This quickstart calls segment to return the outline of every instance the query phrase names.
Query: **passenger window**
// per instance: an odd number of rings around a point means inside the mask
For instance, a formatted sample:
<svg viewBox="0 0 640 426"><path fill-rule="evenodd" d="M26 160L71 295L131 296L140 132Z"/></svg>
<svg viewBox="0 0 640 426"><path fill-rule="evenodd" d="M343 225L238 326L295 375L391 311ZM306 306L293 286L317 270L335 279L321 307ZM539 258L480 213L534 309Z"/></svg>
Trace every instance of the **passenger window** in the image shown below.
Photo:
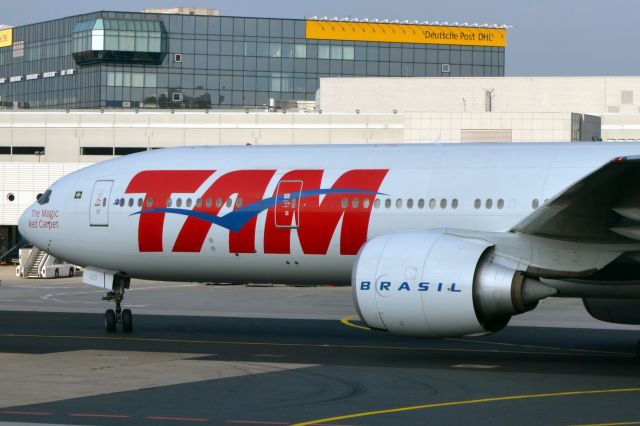
<svg viewBox="0 0 640 426"><path fill-rule="evenodd" d="M497 208L499 209L503 209L504 205L504 200L502 199L498 199L497 204Z"/></svg>
<svg viewBox="0 0 640 426"><path fill-rule="evenodd" d="M447 206L447 199L444 199L444 198L440 200L440 207L441 209L445 209Z"/></svg>
<svg viewBox="0 0 640 426"><path fill-rule="evenodd" d="M359 200L358 198L354 198L352 201L352 208L358 208L359 204Z"/></svg>
<svg viewBox="0 0 640 426"><path fill-rule="evenodd" d="M137 204L139 208L141 208L143 204L143 199L141 198L139 198Z"/></svg>
<svg viewBox="0 0 640 426"><path fill-rule="evenodd" d="M457 209L458 205L458 199L454 198L451 203L452 210L453 209Z"/></svg>
<svg viewBox="0 0 640 426"><path fill-rule="evenodd" d="M182 206L182 199L180 198L179 197L176 201L176 207L178 207L178 208Z"/></svg>
<svg viewBox="0 0 640 426"><path fill-rule="evenodd" d="M133 207L134 202L133 198L129 198L128 201L128 205L129 207Z"/></svg>
<svg viewBox="0 0 640 426"><path fill-rule="evenodd" d="M148 199L147 197L147 207L152 207L153 205L153 200L150 196Z"/></svg>
<svg viewBox="0 0 640 426"><path fill-rule="evenodd" d="M370 206L370 200L368 198L363 200L363 208L368 209Z"/></svg>
<svg viewBox="0 0 640 426"><path fill-rule="evenodd" d="M238 198L236 201L236 208L241 208L243 204L243 202L242 198ZM295 206L294 207L295 209Z"/></svg>
<svg viewBox="0 0 640 426"><path fill-rule="evenodd" d="M386 199L385 202L385 208L390 208L391 206L391 199Z"/></svg>
<svg viewBox="0 0 640 426"><path fill-rule="evenodd" d="M410 198L410 199L407 200L407 208L410 209L413 207L414 201L414 200Z"/></svg>
<svg viewBox="0 0 640 426"><path fill-rule="evenodd" d="M380 203L380 199L375 199L374 204L374 206L376 209L380 207L381 201Z"/></svg>
<svg viewBox="0 0 640 426"><path fill-rule="evenodd" d="M474 207L475 209L479 209L481 206L481 200L479 199L475 199L474 203Z"/></svg>
<svg viewBox="0 0 640 426"><path fill-rule="evenodd" d="M199 198L196 201L196 207L200 208L202 205L202 200L203 199Z"/></svg>
<svg viewBox="0 0 640 426"><path fill-rule="evenodd" d="M401 207L402 209L402 199L398 198L396 201L396 208L400 209Z"/></svg>
<svg viewBox="0 0 640 426"><path fill-rule="evenodd" d="M347 198L343 198L341 202L341 206L344 210L345 209L348 207L348 200Z"/></svg>
<svg viewBox="0 0 640 426"><path fill-rule="evenodd" d="M168 208L172 206L172 200L171 198L167 198L166 203L166 207Z"/></svg>
<svg viewBox="0 0 640 426"><path fill-rule="evenodd" d="M192 199L190 198L189 197L186 201L186 207L189 208L192 206Z"/></svg>
<svg viewBox="0 0 640 426"><path fill-rule="evenodd" d="M223 203L221 198L217 198L215 203L217 208L221 208ZM209 207L210 207L210 205L206 206Z"/></svg>
<svg viewBox="0 0 640 426"><path fill-rule="evenodd" d="M123 198L121 198L120 201L120 206L123 207L124 207L125 203L125 199Z"/></svg>
<svg viewBox="0 0 640 426"><path fill-rule="evenodd" d="M229 197L226 201L226 207L231 207L232 203L232 199L230 198Z"/></svg>
<svg viewBox="0 0 640 426"><path fill-rule="evenodd" d="M429 208L431 209L435 209L436 205L436 200L433 198L429 200Z"/></svg>
<svg viewBox="0 0 640 426"><path fill-rule="evenodd" d="M207 198L206 201L206 207L209 208L212 206L212 200L211 198Z"/></svg>
<svg viewBox="0 0 640 426"><path fill-rule="evenodd" d="M419 209L423 209L425 205L425 200L423 199L419 199L418 202L418 207Z"/></svg>
<svg viewBox="0 0 640 426"><path fill-rule="evenodd" d="M491 209L493 204L492 199L486 199L485 205L486 209Z"/></svg>
<svg viewBox="0 0 640 426"><path fill-rule="evenodd" d="M533 199L532 203L532 207L533 209L537 209L539 206L539 201L536 197L536 199Z"/></svg>

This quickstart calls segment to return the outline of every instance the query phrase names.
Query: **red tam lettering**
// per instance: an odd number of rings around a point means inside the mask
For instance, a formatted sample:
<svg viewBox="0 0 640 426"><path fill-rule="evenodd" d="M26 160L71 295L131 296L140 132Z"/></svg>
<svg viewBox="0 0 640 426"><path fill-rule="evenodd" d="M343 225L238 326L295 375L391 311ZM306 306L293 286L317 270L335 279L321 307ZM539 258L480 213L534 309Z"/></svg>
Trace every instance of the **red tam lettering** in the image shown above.
<svg viewBox="0 0 640 426"><path fill-rule="evenodd" d="M138 240L139 252L162 252L163 229L165 212L144 213L145 210L165 207L166 199L174 193L191 193L196 191L208 177L212 175L214 171L210 170L154 170L140 172L134 176L126 189L125 193L146 193L141 209L143 213L139 215ZM147 201L151 199L153 204L149 207Z"/></svg>
<svg viewBox="0 0 640 426"><path fill-rule="evenodd" d="M389 170L376 169L374 170L354 170L346 172L336 180L331 189L348 189L369 191L365 193L327 193L321 203L319 194L299 199L299 219L297 233L303 253L308 254L326 254L333 235L341 218L340 255L354 255L366 241L371 211L375 195ZM283 227L282 216L278 216L278 222L276 227L276 208L270 208L267 215L265 227L264 244L265 253L290 254L290 240L291 228ZM280 181L302 181L302 191L320 189L323 170L294 170L284 175ZM358 199L357 208L353 203L353 199ZM343 205L343 199L347 199L347 207ZM295 216L291 214L289 225Z"/></svg>
<svg viewBox="0 0 640 426"><path fill-rule="evenodd" d="M238 194L236 200L242 200L242 206L246 206L262 199L267 186L276 170L240 170L227 173L216 180L208 190L202 196L202 205L193 210L214 215L218 214L224 202L234 194ZM200 252L212 223L195 217L189 217L180 231L173 248L173 252ZM229 239L229 253L255 253L255 232L257 217L253 217L238 232L230 232ZM235 209L239 208L236 201Z"/></svg>

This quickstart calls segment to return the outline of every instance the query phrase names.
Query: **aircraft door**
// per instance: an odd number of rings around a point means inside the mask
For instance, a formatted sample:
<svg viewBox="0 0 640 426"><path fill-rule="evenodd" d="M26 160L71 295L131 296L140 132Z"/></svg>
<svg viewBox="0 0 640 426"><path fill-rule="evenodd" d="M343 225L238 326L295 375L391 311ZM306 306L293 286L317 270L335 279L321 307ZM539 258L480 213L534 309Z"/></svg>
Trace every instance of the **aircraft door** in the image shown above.
<svg viewBox="0 0 640 426"><path fill-rule="evenodd" d="M108 226L108 217L111 191L113 184L113 180L100 180L95 183L92 193L90 211L90 226Z"/></svg>
<svg viewBox="0 0 640 426"><path fill-rule="evenodd" d="M279 182L276 192L275 219L275 226L281 228L297 228L300 226L299 217L300 195L304 181L296 180L284 180Z"/></svg>

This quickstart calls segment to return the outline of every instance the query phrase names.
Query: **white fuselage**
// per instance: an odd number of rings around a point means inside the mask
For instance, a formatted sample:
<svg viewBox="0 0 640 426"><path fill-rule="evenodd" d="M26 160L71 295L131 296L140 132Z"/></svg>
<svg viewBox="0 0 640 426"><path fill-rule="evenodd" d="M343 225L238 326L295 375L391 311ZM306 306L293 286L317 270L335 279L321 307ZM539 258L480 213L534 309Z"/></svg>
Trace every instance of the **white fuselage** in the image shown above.
<svg viewBox="0 0 640 426"><path fill-rule="evenodd" d="M639 144L573 143L569 144L507 144L348 146L216 147L173 148L122 157L85 168L55 182L47 203L31 205L20 219L19 231L34 244L68 262L121 272L133 277L166 280L235 282L349 283L355 255L362 244L372 237L401 231L451 228L498 232L507 231L548 199L615 157L640 154Z"/></svg>

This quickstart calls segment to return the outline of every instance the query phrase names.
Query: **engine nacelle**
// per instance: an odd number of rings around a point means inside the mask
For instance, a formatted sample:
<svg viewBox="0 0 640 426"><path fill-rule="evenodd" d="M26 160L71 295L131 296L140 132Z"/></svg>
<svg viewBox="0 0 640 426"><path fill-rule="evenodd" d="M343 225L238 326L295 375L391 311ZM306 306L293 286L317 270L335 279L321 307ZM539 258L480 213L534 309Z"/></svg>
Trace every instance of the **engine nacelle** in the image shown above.
<svg viewBox="0 0 640 426"><path fill-rule="evenodd" d="M497 331L506 326L511 316L534 308L540 299L555 294L556 290L530 278L514 268L505 266L495 257L493 244L484 240L458 237L441 232L431 231L383 235L367 242L361 249L355 262L352 277L355 306L362 320L372 328L386 330L396 334L429 337L452 337L481 334Z"/></svg>

